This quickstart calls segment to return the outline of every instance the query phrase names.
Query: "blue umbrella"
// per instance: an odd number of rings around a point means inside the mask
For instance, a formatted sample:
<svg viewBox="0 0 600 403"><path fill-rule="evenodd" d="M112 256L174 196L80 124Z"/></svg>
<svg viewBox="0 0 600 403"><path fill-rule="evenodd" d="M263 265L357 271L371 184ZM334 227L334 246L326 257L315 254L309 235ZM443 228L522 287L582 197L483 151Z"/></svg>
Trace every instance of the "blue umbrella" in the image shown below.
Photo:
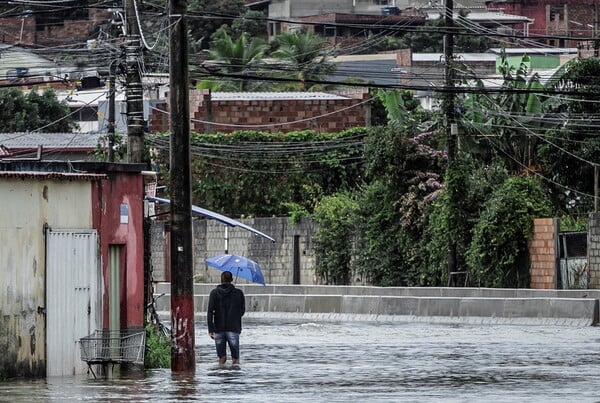
<svg viewBox="0 0 600 403"><path fill-rule="evenodd" d="M236 278L239 277L249 281L264 285L265 285L265 281L259 265L252 260L241 256L229 254L222 254L205 259L205 263L210 267L216 268L221 271L230 271Z"/></svg>

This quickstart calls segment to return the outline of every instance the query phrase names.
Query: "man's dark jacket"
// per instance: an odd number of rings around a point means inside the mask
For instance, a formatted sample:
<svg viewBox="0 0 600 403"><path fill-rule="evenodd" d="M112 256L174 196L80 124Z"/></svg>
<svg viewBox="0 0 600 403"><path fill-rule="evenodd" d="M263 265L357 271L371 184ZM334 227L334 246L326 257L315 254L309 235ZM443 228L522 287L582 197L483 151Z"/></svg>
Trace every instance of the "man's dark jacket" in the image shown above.
<svg viewBox="0 0 600 403"><path fill-rule="evenodd" d="M245 312L245 297L242 291L230 283L221 284L211 291L209 298L207 313L208 333L230 331L241 333L242 329L242 317Z"/></svg>

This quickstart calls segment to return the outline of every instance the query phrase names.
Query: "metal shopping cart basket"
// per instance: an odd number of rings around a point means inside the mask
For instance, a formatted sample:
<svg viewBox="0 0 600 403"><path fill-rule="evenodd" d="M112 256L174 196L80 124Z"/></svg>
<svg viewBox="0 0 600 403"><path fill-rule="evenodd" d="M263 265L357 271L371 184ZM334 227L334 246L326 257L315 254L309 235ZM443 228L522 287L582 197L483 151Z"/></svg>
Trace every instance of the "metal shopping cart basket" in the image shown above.
<svg viewBox="0 0 600 403"><path fill-rule="evenodd" d="M100 364L104 365L111 364L129 363L143 365L144 363L145 339L145 331L137 332L116 331L102 330L96 330L93 334L80 338L81 360L86 362L92 374L96 377L91 365L96 364Z"/></svg>

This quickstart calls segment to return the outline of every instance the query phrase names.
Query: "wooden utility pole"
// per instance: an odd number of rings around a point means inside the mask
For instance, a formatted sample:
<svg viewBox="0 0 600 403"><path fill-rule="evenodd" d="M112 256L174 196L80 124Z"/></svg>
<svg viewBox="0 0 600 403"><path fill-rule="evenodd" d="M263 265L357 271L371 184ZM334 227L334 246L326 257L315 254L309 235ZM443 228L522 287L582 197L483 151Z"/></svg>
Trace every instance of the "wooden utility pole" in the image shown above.
<svg viewBox="0 0 600 403"><path fill-rule="evenodd" d="M445 0L445 26L444 45L445 67L445 88L443 108L445 117L445 123L444 128L447 141L447 152L448 164L446 181L449 198L448 233L448 272L449 284L452 279L452 273L457 272L457 243L455 233L457 224L456 220L457 212L458 198L456 171L457 136L457 132L455 118L455 95L453 91L454 83L454 70L453 61L454 57L453 12L453 0Z"/></svg>
<svg viewBox="0 0 600 403"><path fill-rule="evenodd" d="M134 1L134 0L125 0L126 32L125 52L126 62L126 100L127 110L128 162L135 163L143 162L144 139L143 126L144 121L143 116L143 91L140 71L141 57L141 39Z"/></svg>
<svg viewBox="0 0 600 403"><path fill-rule="evenodd" d="M596 164L594 164L594 212L598 212L599 188L599 181L600 165Z"/></svg>
<svg viewBox="0 0 600 403"><path fill-rule="evenodd" d="M187 372L195 372L195 356L193 274L193 257L191 203L190 131L188 74L188 45L186 13L187 9L187 0L170 0L170 132L170 140L171 236L171 310L173 338L171 360L172 371Z"/></svg>

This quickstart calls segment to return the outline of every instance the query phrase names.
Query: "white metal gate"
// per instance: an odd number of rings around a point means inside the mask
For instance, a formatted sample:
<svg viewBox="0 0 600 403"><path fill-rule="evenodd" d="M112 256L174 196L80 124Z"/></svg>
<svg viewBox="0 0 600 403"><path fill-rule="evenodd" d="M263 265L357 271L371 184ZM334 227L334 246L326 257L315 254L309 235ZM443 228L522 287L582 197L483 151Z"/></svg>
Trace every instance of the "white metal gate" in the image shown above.
<svg viewBox="0 0 600 403"><path fill-rule="evenodd" d="M98 239L96 230L48 230L47 235L46 309L46 326L47 376L57 376L87 373L87 364L80 359L79 339L94 332L101 325L101 272L98 254Z"/></svg>

